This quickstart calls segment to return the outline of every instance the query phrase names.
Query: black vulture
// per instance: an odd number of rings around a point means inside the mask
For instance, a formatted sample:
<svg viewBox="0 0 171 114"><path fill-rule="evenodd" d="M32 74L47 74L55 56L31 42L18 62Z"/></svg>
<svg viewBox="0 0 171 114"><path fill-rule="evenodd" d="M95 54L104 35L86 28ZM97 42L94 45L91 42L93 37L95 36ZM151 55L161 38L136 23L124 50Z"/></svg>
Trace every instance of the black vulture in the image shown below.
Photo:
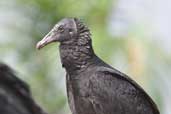
<svg viewBox="0 0 171 114"><path fill-rule="evenodd" d="M48 114L42 110L35 102L32 97L31 94L29 87L25 82L20 79L16 77L16 73L9 67L6 65L2 63L0 63L0 114Z"/></svg>
<svg viewBox="0 0 171 114"><path fill-rule="evenodd" d="M58 22L54 27L42 40L37 43L37 48L40 49L50 43L55 42L60 42L59 51L60 49L60 56L62 64L66 71L66 76L67 92L68 100L72 114L159 114L159 110L154 102L150 97L138 84L125 74L115 69L106 63L97 56L94 52L92 47L91 36L90 31L86 25L77 18L66 18Z"/></svg>

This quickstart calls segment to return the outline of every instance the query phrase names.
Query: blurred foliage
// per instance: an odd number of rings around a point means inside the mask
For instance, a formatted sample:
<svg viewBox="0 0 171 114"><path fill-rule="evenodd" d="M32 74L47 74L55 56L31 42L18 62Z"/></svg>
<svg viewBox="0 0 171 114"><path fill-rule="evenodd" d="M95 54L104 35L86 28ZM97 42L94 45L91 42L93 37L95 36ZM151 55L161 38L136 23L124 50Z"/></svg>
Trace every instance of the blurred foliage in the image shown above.
<svg viewBox="0 0 171 114"><path fill-rule="evenodd" d="M0 50L0 60L5 62L11 65L19 72L19 76L25 80L30 84L34 96L39 103L51 114L65 114L69 112L66 96L65 85L65 71L62 69L59 56L58 47L56 44L52 44L46 47L41 51L37 51L35 48L36 43L61 19L65 17L77 17L81 19L90 27L92 35L93 41L93 45L96 53L107 62L111 64L122 71L127 73L131 75L138 83L144 87L147 91L154 99L160 107L162 111L163 101L162 94L156 86L160 81L160 77L164 75L158 69L162 68L164 72L170 73L171 60L168 56L163 56L165 55L162 50L156 50L157 46L151 42L143 39L144 36L136 31L132 31L128 34L126 38L113 38L107 30L107 24L111 9L114 5L115 1L111 0L78 0L80 1L72 0L14 0L12 1L8 0L0 1L0 6L3 6L3 10L7 12L12 12L15 14L9 17L9 21L13 20L15 21L11 24L4 25L4 29L10 33L5 35L7 39L0 38L4 42L0 42L1 47ZM154 82L157 76L158 81ZM163 65L158 60L162 60ZM157 65L160 64L160 67Z"/></svg>

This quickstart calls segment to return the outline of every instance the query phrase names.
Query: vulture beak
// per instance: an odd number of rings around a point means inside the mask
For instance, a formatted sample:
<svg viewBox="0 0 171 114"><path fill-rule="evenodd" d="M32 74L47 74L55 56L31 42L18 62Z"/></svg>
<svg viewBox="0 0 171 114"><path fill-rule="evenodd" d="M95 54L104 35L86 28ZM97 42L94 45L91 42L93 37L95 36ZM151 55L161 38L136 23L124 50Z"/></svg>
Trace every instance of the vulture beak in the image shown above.
<svg viewBox="0 0 171 114"><path fill-rule="evenodd" d="M42 48L48 44L56 41L56 37L55 39L53 31L50 31L42 40L37 43L36 47L37 49L41 49Z"/></svg>

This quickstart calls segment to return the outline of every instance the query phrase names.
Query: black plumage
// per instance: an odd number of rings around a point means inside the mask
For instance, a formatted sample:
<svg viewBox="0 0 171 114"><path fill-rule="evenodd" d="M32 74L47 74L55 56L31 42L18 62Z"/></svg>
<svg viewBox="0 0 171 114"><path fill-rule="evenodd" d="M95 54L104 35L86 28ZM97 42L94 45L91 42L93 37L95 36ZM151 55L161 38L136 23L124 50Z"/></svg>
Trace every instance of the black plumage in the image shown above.
<svg viewBox="0 0 171 114"><path fill-rule="evenodd" d="M2 63L0 63L0 114L48 114L45 112L36 104L31 95L31 93L29 89L29 87L25 82L20 79L16 77L16 73L9 67L6 65Z"/></svg>
<svg viewBox="0 0 171 114"><path fill-rule="evenodd" d="M75 18L66 18L57 23L53 29L37 44L37 48L39 49L52 42L60 42L60 51L61 61L63 66L66 70L66 78L67 88L68 100L71 110L73 114L159 114L158 108L153 101L148 95L136 82L131 79L126 75L108 65L98 57L96 55L93 50L90 36L91 36L89 29L79 20Z"/></svg>

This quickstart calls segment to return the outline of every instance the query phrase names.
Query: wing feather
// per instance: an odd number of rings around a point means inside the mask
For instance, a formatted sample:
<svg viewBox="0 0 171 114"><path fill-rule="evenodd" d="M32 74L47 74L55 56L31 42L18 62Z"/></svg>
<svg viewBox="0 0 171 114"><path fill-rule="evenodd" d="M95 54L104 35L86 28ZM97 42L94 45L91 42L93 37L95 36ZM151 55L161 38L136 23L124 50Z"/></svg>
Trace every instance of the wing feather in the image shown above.
<svg viewBox="0 0 171 114"><path fill-rule="evenodd" d="M111 110L113 107L117 107L118 108L112 110L116 112L119 111L123 111L123 112L123 114L125 114L124 112L128 112L130 111L133 109L130 109L134 106L133 110L136 106L136 103L140 105L139 106L140 107L146 107L146 108L149 112L151 109L152 113L153 114L159 114L159 111L156 105L147 93L134 81L126 75L122 73L115 69L104 67L99 67L93 70L97 71L96 72L96 76L94 77L92 77L90 85L91 85L93 89L93 90L90 92L94 94L94 96L90 98L90 103L91 101L96 109L97 110L101 110L99 111L103 112L103 109L108 109L105 111L113 111ZM148 112L144 110L146 109L141 108L142 111L140 112ZM126 97L123 99L122 100L122 95ZM105 114L113 114L109 112ZM120 85L119 87L119 83L123 83ZM105 101L109 99L111 101ZM134 101L131 101L131 99L134 99ZM130 103L134 103L134 104L130 105ZM109 105L105 107L105 104ZM129 103L126 103L127 100ZM96 96L97 94L98 96L98 97ZM104 99L104 100L102 99L103 97ZM131 97L130 99L128 98ZM119 104L114 104L117 103ZM124 108L127 107L126 109ZM130 114L132 113L127 113ZM97 107L98 105L98 109ZM137 107L138 110L138 106Z"/></svg>

